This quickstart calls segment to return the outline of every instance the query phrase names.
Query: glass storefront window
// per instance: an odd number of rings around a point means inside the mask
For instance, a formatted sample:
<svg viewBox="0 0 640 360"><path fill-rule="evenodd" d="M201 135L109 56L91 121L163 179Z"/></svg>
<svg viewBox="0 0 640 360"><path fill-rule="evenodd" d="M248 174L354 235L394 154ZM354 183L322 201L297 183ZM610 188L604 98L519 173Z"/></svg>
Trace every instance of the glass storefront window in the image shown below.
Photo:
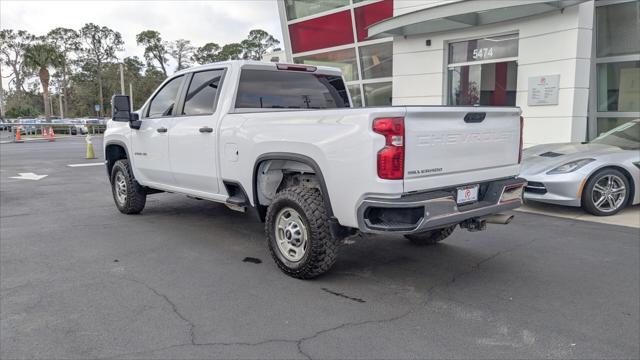
<svg viewBox="0 0 640 360"><path fill-rule="evenodd" d="M511 34L509 35L488 37L480 39L458 42L449 44L449 64L478 61L483 61L503 58L514 57L518 56L518 34Z"/></svg>
<svg viewBox="0 0 640 360"><path fill-rule="evenodd" d="M638 34L640 33L640 1L633 1L624 3L605 6L596 7L596 26L597 30L596 41L596 52L598 57L602 57L640 53L640 38Z"/></svg>
<svg viewBox="0 0 640 360"><path fill-rule="evenodd" d="M335 67L340 68L346 81L350 81L357 80L357 69L355 49L351 48L349 49L338 50L329 52L294 58L294 63L313 65Z"/></svg>
<svg viewBox="0 0 640 360"><path fill-rule="evenodd" d="M386 42L384 43L376 44L365 46L361 46L359 49L360 58L361 62L362 76L363 79L369 79L385 77L392 77L392 57L393 47L392 42Z"/></svg>
<svg viewBox="0 0 640 360"><path fill-rule="evenodd" d="M364 92L366 104L367 107L378 106L391 106L392 102L392 82L385 82L383 83L364 84Z"/></svg>
<svg viewBox="0 0 640 360"><path fill-rule="evenodd" d="M353 31L351 13L347 10L295 23L288 26L291 43L292 53L298 53L322 49L335 46L353 44Z"/></svg>
<svg viewBox="0 0 640 360"><path fill-rule="evenodd" d="M312 15L337 8L349 5L349 0L322 0L320 1L316 0L285 0L285 7L288 21L303 17Z"/></svg>
<svg viewBox="0 0 640 360"><path fill-rule="evenodd" d="M362 97L360 87L359 85L348 85L348 88L354 108L361 107L363 106L362 101Z"/></svg>
<svg viewBox="0 0 640 360"><path fill-rule="evenodd" d="M515 61L510 62L492 63L454 67L449 68L448 84L449 92L448 101L449 105L482 105L505 106L515 106L516 100L517 78L517 65Z"/></svg>
<svg viewBox="0 0 640 360"><path fill-rule="evenodd" d="M597 97L598 111L605 112L609 111L630 112L640 112L640 61L626 61L628 62L604 63L597 64Z"/></svg>
<svg viewBox="0 0 640 360"><path fill-rule="evenodd" d="M358 41L365 41L368 37L368 32L367 28L371 25L393 16L393 0L385 0L354 8L354 17Z"/></svg>
<svg viewBox="0 0 640 360"><path fill-rule="evenodd" d="M596 136L599 136L616 127L629 122L634 118L622 117L598 117L597 120L597 132Z"/></svg>

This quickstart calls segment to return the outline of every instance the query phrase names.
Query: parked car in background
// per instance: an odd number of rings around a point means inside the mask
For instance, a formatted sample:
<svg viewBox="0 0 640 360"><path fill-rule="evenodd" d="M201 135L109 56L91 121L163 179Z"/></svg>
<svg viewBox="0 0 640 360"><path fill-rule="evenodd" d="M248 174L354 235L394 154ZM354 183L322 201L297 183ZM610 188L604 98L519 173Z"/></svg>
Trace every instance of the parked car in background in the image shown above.
<svg viewBox="0 0 640 360"><path fill-rule="evenodd" d="M75 135L79 134L81 135L85 135L89 132L87 127L83 122L83 121L78 119L74 119L69 122L74 125L71 126L71 135Z"/></svg>
<svg viewBox="0 0 640 360"><path fill-rule="evenodd" d="M640 203L640 118L617 127L589 142L581 143L551 144L535 146L524 150L524 158L521 176L528 181L524 195L525 200L580 207L593 215L606 216L615 214L627 205Z"/></svg>

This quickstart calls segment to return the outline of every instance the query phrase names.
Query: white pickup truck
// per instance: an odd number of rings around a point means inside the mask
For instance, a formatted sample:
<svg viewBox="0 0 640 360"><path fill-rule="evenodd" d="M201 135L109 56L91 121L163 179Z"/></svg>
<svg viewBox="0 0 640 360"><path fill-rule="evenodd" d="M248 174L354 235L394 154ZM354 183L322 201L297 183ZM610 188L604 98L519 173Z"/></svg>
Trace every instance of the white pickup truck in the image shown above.
<svg viewBox="0 0 640 360"><path fill-rule="evenodd" d="M416 244L433 244L446 238L458 225L469 230L483 230L487 222L507 223L511 217L500 213L520 206L524 180L518 178L522 146L522 120L519 107L448 107L444 106L353 108L341 72L335 68L243 61L232 61L201 66L181 71L168 78L136 113L131 111L128 96L116 96L112 99L113 117L108 123L104 139L104 152L115 204L122 213L133 214L142 212L148 194L166 191L223 203L236 210L254 212L264 222L268 247L278 267L288 275L299 278L312 278L327 271L336 260L338 246L344 238L355 233L402 234Z"/></svg>

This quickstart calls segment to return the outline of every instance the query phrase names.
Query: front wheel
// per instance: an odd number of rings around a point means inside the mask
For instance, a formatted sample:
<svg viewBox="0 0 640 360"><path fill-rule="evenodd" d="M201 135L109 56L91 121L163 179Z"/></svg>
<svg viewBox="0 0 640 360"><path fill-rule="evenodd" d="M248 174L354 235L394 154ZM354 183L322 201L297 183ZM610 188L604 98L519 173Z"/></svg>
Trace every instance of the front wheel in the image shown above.
<svg viewBox="0 0 640 360"><path fill-rule="evenodd" d="M123 159L115 162L111 174L111 184L113 197L116 205L119 211L125 214L138 214L144 209L146 202L146 192L143 187L138 184L134 177L128 160Z"/></svg>
<svg viewBox="0 0 640 360"><path fill-rule="evenodd" d="M619 171L614 169L603 169L594 174L587 182L584 188L582 196L582 205L583 209L592 214L598 216L609 216L617 213L624 208L628 201L630 193L630 185L626 176Z"/></svg>
<svg viewBox="0 0 640 360"><path fill-rule="evenodd" d="M316 277L329 270L335 262L337 257L338 243L331 235L329 227L329 219L327 215L321 193L318 189L301 186L294 186L286 189L278 193L267 211L265 227L266 236L270 252L274 260L280 269L289 276L302 279L308 279Z"/></svg>
<svg viewBox="0 0 640 360"><path fill-rule="evenodd" d="M439 229L430 230L425 232L418 233L405 235L405 237L412 243L419 246L432 245L436 244L442 241L451 235L455 229L456 225Z"/></svg>

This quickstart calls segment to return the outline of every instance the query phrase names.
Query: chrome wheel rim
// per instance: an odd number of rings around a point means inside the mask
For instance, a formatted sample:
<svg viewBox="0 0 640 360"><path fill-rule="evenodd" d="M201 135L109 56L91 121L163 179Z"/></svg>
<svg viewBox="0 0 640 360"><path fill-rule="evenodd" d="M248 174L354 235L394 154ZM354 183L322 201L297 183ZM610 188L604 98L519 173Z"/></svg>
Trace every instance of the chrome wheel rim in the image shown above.
<svg viewBox="0 0 640 360"><path fill-rule="evenodd" d="M626 190L624 181L619 176L613 175L606 175L596 181L592 193L592 202L597 209L605 213L612 212L620 208L623 204L626 197Z"/></svg>
<svg viewBox="0 0 640 360"><path fill-rule="evenodd" d="M306 253L308 245L308 237L306 227L299 213L295 210L286 206L277 214L276 219L275 237L279 251L284 258L292 262L297 262L301 260Z"/></svg>
<svg viewBox="0 0 640 360"><path fill-rule="evenodd" d="M125 204L127 197L127 187L126 180L122 172L118 172L116 175L114 184L115 194L118 201L121 205Z"/></svg>

